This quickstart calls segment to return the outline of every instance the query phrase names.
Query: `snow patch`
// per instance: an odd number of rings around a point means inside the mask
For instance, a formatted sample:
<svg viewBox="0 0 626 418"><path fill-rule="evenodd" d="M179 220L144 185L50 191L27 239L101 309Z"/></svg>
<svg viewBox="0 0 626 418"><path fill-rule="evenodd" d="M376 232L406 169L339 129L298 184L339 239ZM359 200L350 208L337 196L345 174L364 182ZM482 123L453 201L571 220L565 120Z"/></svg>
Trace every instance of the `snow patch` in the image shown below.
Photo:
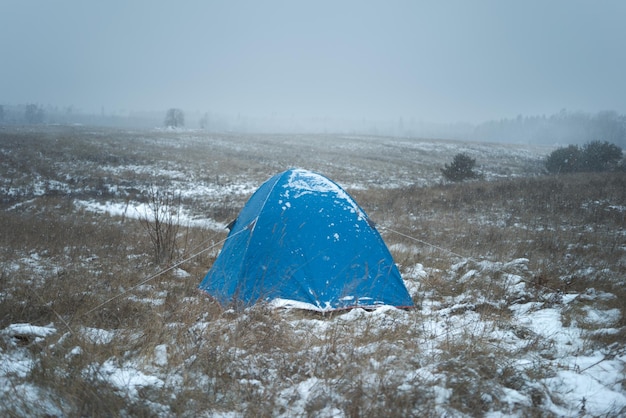
<svg viewBox="0 0 626 418"><path fill-rule="evenodd" d="M283 187L287 189L297 191L292 198L296 199L306 194L314 193L325 194L334 194L338 200L348 203L351 212L356 213L359 219L365 219L366 217L354 200L342 189L333 182L321 175L302 169L293 169L290 174L288 181Z"/></svg>
<svg viewBox="0 0 626 418"><path fill-rule="evenodd" d="M111 359L101 365L93 364L86 369L85 373L94 377L99 380L104 381L116 388L123 395L135 400L139 399L138 389L152 386L161 389L164 385L164 381L157 377L145 374L141 371L131 364L125 364L122 366L117 366L115 360Z"/></svg>
<svg viewBox="0 0 626 418"><path fill-rule="evenodd" d="M85 327L81 327L80 332L86 341L92 344L98 345L102 345L111 343L116 334L116 331L106 330L97 328Z"/></svg>

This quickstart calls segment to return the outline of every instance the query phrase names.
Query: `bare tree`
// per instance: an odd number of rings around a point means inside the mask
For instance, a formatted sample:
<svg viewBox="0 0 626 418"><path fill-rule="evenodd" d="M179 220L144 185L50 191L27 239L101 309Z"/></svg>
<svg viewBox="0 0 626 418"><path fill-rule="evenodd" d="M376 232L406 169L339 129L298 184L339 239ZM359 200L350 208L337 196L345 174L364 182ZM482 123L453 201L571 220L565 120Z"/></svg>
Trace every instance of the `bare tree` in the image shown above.
<svg viewBox="0 0 626 418"><path fill-rule="evenodd" d="M175 128L184 126L184 114L182 110L178 108L169 108L166 114L165 121L165 127L171 127Z"/></svg>
<svg viewBox="0 0 626 418"><path fill-rule="evenodd" d="M209 116L208 112L205 112L203 116L201 117L199 121L200 127L202 129L207 129L209 126Z"/></svg>

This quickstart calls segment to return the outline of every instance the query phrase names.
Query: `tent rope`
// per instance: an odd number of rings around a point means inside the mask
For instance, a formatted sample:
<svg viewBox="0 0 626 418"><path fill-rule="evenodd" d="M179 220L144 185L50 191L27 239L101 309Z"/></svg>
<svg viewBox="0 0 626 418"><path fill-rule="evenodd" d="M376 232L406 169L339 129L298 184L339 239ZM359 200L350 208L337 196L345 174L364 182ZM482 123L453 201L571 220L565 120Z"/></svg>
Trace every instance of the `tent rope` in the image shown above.
<svg viewBox="0 0 626 418"><path fill-rule="evenodd" d="M83 315L89 314L130 292L142 285L176 268L182 264L189 261L221 244L243 232L249 229L250 225L248 227L229 235L223 239L216 242L210 246L203 249L161 270L138 283L101 303L84 313ZM378 225L379 228L427 246L442 252L476 263L479 263L476 259L462 255L451 250L428 242L385 226ZM535 283L520 277L521 280L534 286L538 286L549 290L556 293L560 293L562 291L540 283ZM194 247L194 250L216 237L214 236L206 240L202 243ZM501 268L498 268L496 271L508 273Z"/></svg>
<svg viewBox="0 0 626 418"><path fill-rule="evenodd" d="M430 247L438 250L458 257L464 259L475 261L470 258L457 253L450 250L430 243L403 233L381 225L381 228L388 231L420 243Z"/></svg>
<svg viewBox="0 0 626 418"><path fill-rule="evenodd" d="M108 299L81 315L87 315L99 309L109 303L128 293L142 285L176 268L182 264L189 261L202 254L212 249L244 231L243 230L228 236L221 240L216 242L212 245L197 252L188 257L181 260L164 269L161 270L122 292ZM205 241L205 243L212 239L215 235L213 237ZM198 246L194 247L198 249Z"/></svg>
<svg viewBox="0 0 626 418"><path fill-rule="evenodd" d="M425 245L435 249L474 263L479 265L479 260L473 259L475 258L465 256L443 247L435 245L425 241L406 234L380 224L380 228L387 231L401 236L414 241ZM537 282L533 282L524 278L519 276L520 280L532 286L540 287L548 290L558 294L563 292L559 289L556 289L541 283ZM509 274L503 268L498 268L494 270L502 273Z"/></svg>

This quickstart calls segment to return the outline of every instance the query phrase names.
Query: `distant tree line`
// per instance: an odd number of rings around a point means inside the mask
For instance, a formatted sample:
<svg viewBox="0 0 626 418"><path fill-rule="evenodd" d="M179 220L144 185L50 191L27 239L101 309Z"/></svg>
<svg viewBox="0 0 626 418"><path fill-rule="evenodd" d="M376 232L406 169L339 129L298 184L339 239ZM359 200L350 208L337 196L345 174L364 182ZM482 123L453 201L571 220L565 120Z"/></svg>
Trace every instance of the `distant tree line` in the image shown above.
<svg viewBox="0 0 626 418"><path fill-rule="evenodd" d="M563 110L557 114L550 116L519 116L513 119L506 119L490 121L476 126L470 139L483 141L498 142L531 143L556 144L584 144L591 138L600 138L626 149L626 116L613 111L605 111L593 114Z"/></svg>
<svg viewBox="0 0 626 418"><path fill-rule="evenodd" d="M103 108L98 113L86 113L73 106L59 106L28 103L30 104L0 104L0 125L60 124L71 124L101 126L120 127L153 128L162 124L163 118L163 112L130 112L123 110L106 113Z"/></svg>
<svg viewBox="0 0 626 418"><path fill-rule="evenodd" d="M575 145L571 145L557 149L548 156L545 163L546 169L551 173L591 172L612 171L618 169L623 153L622 149L618 146L605 141L591 141L582 146Z"/></svg>
<svg viewBox="0 0 626 418"><path fill-rule="evenodd" d="M43 107L36 104L28 104L25 108L24 118L28 124L40 124L44 122L44 117L45 113Z"/></svg>
<svg viewBox="0 0 626 418"><path fill-rule="evenodd" d="M0 113L0 124L16 125L25 124L81 124L85 125L152 128L164 124L169 127L189 126L214 131L263 132L293 132L304 133L311 132L358 133L377 135L394 135L494 142L503 142L529 144L576 144L581 145L594 138L600 138L626 149L626 116L613 111L605 111L593 114L563 110L551 116L519 116L509 119L494 120L476 125L463 123L449 124L432 124L418 121L413 117L394 120L346 120L329 117L317 118L294 118L293 116L272 114L265 117L251 117L239 114L235 116L217 113L199 112L184 114L181 109L173 108L167 110L164 120L162 111L132 111L121 110L105 113L104 107L97 113L86 113L72 106L62 107L50 105L28 104L11 105L3 104Z"/></svg>
<svg viewBox="0 0 626 418"><path fill-rule="evenodd" d="M26 105L12 106L0 105L0 124L39 124L44 123L46 112L43 106L38 104L28 104Z"/></svg>

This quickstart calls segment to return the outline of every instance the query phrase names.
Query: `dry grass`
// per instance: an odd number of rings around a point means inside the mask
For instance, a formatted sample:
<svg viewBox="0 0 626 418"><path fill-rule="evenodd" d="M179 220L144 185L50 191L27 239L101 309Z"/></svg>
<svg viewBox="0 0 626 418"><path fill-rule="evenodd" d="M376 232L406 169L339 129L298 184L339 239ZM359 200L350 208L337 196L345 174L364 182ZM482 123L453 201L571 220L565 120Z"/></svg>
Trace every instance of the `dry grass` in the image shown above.
<svg viewBox="0 0 626 418"><path fill-rule="evenodd" d="M625 173L538 177L534 171L526 177L448 185L355 188L348 191L378 224L404 274L419 262L425 266L414 311L371 315L359 310L328 317L298 312L283 312L260 306L242 312L226 311L195 289L213 261L216 252L205 252L179 266L191 275L183 279L171 271L139 285L161 269L152 263L150 239L138 220L92 213L75 204L77 199L146 201L142 192L150 183L175 188L186 178L136 169L157 166L184 173L188 179L215 185L245 178L256 184L286 166L299 165L326 168L342 182L352 184L361 174L331 163L345 154L329 146L335 138L320 137L311 149L289 138L254 138L257 148L234 151L251 138L183 139L176 135L54 128L48 132L0 132L1 169L0 199L0 330L13 323L54 324L57 332L44 340L18 340L36 361L29 374L11 376L15 390L4 394L7 415L44 415L46 401L54 405L61 415L144 416L162 415L193 416L202 413L236 411L243 416L270 416L302 410L308 417L331 414L330 405L345 416L423 416L462 413L474 415L510 407L500 403L502 386L531 394L532 405L516 407L522 416L542 415L547 394L532 382L548 373L540 363L523 371L512 366L516 354L490 336L495 329L508 330L527 343L523 351L549 357L550 347L523 328L511 323L509 275L516 275L535 291L532 300L543 301L558 291L586 293L590 288L616 296L602 301L580 298L564 314L564 319L593 331L595 324L585 322L585 305L620 310L616 334L590 334L588 348L623 346L626 326L626 296L625 211L612 208L626 199ZM362 141L375 152L360 150L347 167L368 164L391 178L415 175L425 168L412 161L398 162L414 149L396 147L384 158L377 151L375 138ZM209 196L182 198L185 207L224 223L234 218L248 195L230 195L213 199ZM137 388L133 397L112 384L106 364L141 370L160 376L162 383ZM224 233L183 226L178 235L178 259L184 259L224 237ZM38 387L40 404L33 404L19 385ZM428 308L442 314L441 329L428 326ZM451 391L447 405L439 405L432 386ZM17 340L0 339L0 353L13 349ZM109 339L97 340L86 329L109 331ZM516 160L515 171L537 166ZM527 257L527 267L505 262ZM429 370L430 374L397 373L408 370ZM71 191L55 186L56 181L71 185ZM485 270L483 260L500 267ZM42 191L34 185L42 181L49 186ZM285 151L284 143L301 148ZM296 396L300 384L307 395Z"/></svg>

